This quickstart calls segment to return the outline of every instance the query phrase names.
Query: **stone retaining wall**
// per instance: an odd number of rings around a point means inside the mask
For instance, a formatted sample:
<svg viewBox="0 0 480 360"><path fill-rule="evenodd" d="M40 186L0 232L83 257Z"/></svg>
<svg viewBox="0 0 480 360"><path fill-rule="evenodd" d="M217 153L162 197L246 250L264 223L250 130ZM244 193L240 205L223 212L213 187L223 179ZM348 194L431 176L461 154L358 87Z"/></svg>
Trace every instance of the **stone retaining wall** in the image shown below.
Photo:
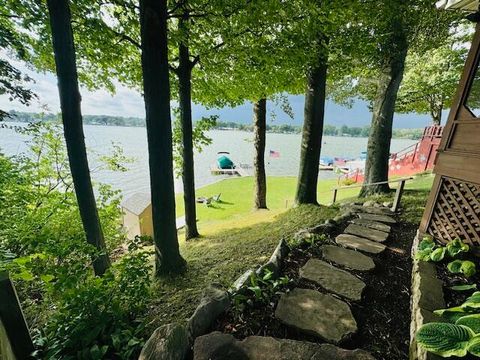
<svg viewBox="0 0 480 360"><path fill-rule="evenodd" d="M443 291L443 282L437 278L436 265L428 262L416 260L415 255L418 248L419 238L418 232L412 244L412 257L413 261L412 272L411 297L411 316L410 339L410 360L437 360L442 358L427 352L418 346L415 340L415 334L422 325L426 323L440 321L439 317L432 312L435 310L440 309L445 307Z"/></svg>

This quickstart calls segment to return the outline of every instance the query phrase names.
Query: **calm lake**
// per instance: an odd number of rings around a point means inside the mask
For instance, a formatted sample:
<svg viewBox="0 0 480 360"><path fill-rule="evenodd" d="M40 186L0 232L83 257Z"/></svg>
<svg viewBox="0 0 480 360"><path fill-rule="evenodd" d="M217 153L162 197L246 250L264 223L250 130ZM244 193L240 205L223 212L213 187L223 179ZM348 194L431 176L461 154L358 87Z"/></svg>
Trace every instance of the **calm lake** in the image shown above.
<svg viewBox="0 0 480 360"><path fill-rule="evenodd" d="M137 128L106 126L92 126L86 125L85 130L87 147L97 153L107 154L113 142L121 146L126 156L134 158L134 163L128 165L129 170L124 173L105 171L94 172L92 176L94 180L111 184L114 188L122 190L125 197L137 192L149 192L148 160L145 128ZM237 162L253 164L253 134L248 132L215 130L208 133L214 142L202 152L195 154L196 187L200 187L219 180L222 177L210 175L210 166L215 163L217 151L229 151L232 159ZM299 162L301 134L278 134L268 133L267 137L266 154L266 170L268 176L297 176ZM325 136L323 140L322 156L339 157L358 157L361 152L366 150L367 138L336 137ZM0 129L0 151L8 155L15 155L26 151L28 138L9 129ZM396 152L416 142L415 140L392 139L391 152ZM337 177L333 172L322 171L319 175L320 179L327 179ZM279 158L272 158L268 156L270 149L280 153ZM176 179L176 191L181 193L181 181ZM95 167L95 160L92 154L91 159L91 168Z"/></svg>

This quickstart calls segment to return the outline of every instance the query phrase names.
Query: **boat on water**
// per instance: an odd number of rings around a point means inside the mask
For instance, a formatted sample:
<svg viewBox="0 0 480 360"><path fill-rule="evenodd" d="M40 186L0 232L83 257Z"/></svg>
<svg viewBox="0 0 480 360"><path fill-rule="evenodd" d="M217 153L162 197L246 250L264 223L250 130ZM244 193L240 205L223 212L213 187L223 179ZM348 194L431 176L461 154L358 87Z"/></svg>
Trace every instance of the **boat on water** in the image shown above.
<svg viewBox="0 0 480 360"><path fill-rule="evenodd" d="M334 169L334 159L330 157L322 157L320 158L319 169L321 171L333 171Z"/></svg>
<svg viewBox="0 0 480 360"><path fill-rule="evenodd" d="M363 169L365 165L366 156L366 152L362 152L357 158L339 157L321 157L319 165L319 171L333 171L337 173L343 173L345 174L358 169Z"/></svg>
<svg viewBox="0 0 480 360"><path fill-rule="evenodd" d="M246 176L250 176L252 173L252 166L248 164L236 163L230 158L230 153L223 151L217 153L217 158L216 163L211 166L210 170L212 175L227 175Z"/></svg>

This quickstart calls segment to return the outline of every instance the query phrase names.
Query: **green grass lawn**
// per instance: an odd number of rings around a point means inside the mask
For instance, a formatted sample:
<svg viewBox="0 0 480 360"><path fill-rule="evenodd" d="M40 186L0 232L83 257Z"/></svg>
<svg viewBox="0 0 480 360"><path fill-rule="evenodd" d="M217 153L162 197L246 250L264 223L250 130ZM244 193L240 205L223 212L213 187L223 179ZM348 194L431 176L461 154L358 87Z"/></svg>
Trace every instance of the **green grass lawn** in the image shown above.
<svg viewBox="0 0 480 360"><path fill-rule="evenodd" d="M209 207L200 203L197 207L198 226L202 233L209 234L227 227L235 227L257 223L263 221L270 221L275 216L291 208L293 204L297 181L297 177L267 177L267 201L268 211L253 211L253 177L235 177L225 179L197 190L197 197L210 197L221 193L220 202L215 202ZM318 198L321 204L329 204L332 200L332 190L337 184L337 179L318 182ZM347 189L339 192L338 200L349 198L358 194L359 189ZM178 217L184 215L183 195L179 194L176 199Z"/></svg>
<svg viewBox="0 0 480 360"><path fill-rule="evenodd" d="M159 325L188 318L197 306L202 288L213 282L229 287L237 277L250 268L256 268L267 260L282 237L287 239L300 229L316 225L336 216L339 207L315 206L311 205L291 208L297 179L290 177L268 178L268 204L270 210L252 211L253 197L253 178L234 178L225 180L201 189L196 193L200 196L210 196L221 193L221 202L210 208L200 205L198 209L199 227L202 234L201 238L186 242L180 233L180 250L188 265L187 271L182 275L172 278L163 278L157 281L155 288L154 301L148 316L150 331ZM407 221L418 223L423 212L425 201L433 180L431 175L419 176L407 184L402 203L404 210L402 216ZM331 201L331 188L337 184L333 181L322 181L319 185L319 199L323 204ZM338 196L339 200L355 197L360 189L356 188L341 191ZM394 192L388 196L376 197L377 201L392 201ZM177 205L182 209L182 200L180 196L177 200ZM287 209L284 203L289 200Z"/></svg>

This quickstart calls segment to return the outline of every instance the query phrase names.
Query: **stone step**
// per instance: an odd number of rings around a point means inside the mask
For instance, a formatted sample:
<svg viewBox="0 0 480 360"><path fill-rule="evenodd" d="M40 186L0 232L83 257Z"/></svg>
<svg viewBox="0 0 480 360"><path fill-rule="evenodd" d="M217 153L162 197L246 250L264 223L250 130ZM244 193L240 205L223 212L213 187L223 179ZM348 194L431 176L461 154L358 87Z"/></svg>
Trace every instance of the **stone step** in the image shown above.
<svg viewBox="0 0 480 360"><path fill-rule="evenodd" d="M357 251L351 250L346 249L342 247L330 245L321 246L323 258L327 260L335 263L339 265L344 266L350 269L361 271L369 271L375 269L375 263L370 257L363 254Z"/></svg>
<svg viewBox="0 0 480 360"><path fill-rule="evenodd" d="M374 357L366 351L357 349L353 350L346 350L330 344L318 344L310 342L299 341L287 339L279 339L271 337L253 336L248 337L243 340L236 340L232 334L224 334L217 331L203 336L198 337L195 341L193 349L194 355L194 360L224 360L228 359L247 360L302 360L306 359L317 360L374 360Z"/></svg>
<svg viewBox="0 0 480 360"><path fill-rule="evenodd" d="M388 239L389 233L365 227L360 225L355 224L351 224L347 226L347 228L343 231L346 233L354 235L378 242L384 242Z"/></svg>
<svg viewBox="0 0 480 360"><path fill-rule="evenodd" d="M337 236L335 240L338 245L348 248L363 251L368 253L377 254L383 252L386 248L386 246L380 243L365 239L354 235L348 234L342 234Z"/></svg>
<svg viewBox="0 0 480 360"><path fill-rule="evenodd" d="M285 324L307 334L313 335L331 343L337 344L357 331L357 324L355 320L348 304L330 295L321 293L315 290L296 288L290 292L282 295L277 306L275 313L275 317Z"/></svg>
<svg viewBox="0 0 480 360"><path fill-rule="evenodd" d="M391 215L395 214L388 208L384 207L377 207L354 205L352 205L348 207L352 212L361 213L366 213L380 215Z"/></svg>
<svg viewBox="0 0 480 360"><path fill-rule="evenodd" d="M355 218L351 220L352 223L370 228L381 231L385 232L390 233L391 229L391 227L390 226L380 222L372 221L364 219L356 218Z"/></svg>
<svg viewBox="0 0 480 360"><path fill-rule="evenodd" d="M390 224L395 224L397 223L395 219L390 216L385 215L381 215L365 213L358 213L359 218L361 219L379 222Z"/></svg>
<svg viewBox="0 0 480 360"><path fill-rule="evenodd" d="M361 300L362 293L365 287L365 283L353 275L343 270L337 268L324 261L316 259L310 259L300 270L300 277L314 282L318 284L328 291L336 294L351 300L357 301Z"/></svg>

